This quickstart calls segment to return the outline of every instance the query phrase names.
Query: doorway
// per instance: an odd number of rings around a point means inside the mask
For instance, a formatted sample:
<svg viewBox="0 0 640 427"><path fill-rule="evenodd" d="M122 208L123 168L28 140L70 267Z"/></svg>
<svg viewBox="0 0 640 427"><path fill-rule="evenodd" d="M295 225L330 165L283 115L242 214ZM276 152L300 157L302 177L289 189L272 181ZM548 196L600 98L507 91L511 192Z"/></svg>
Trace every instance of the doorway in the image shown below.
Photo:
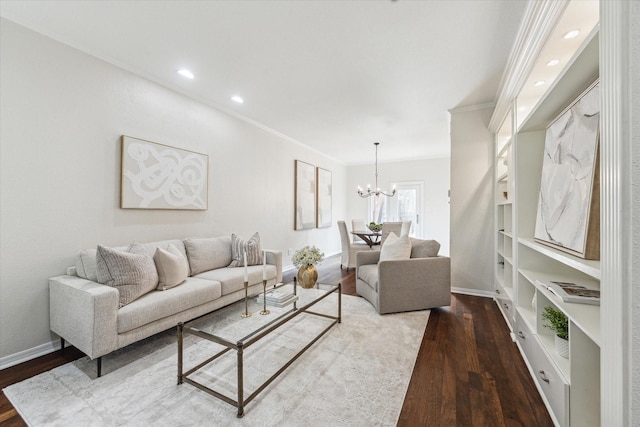
<svg viewBox="0 0 640 427"><path fill-rule="evenodd" d="M393 198L384 196L378 197L375 196L370 198L370 217L372 221L379 223L386 221L412 221L411 228L409 234L412 237L421 238L423 234L422 220L424 185L423 181L406 182L396 183L396 194Z"/></svg>

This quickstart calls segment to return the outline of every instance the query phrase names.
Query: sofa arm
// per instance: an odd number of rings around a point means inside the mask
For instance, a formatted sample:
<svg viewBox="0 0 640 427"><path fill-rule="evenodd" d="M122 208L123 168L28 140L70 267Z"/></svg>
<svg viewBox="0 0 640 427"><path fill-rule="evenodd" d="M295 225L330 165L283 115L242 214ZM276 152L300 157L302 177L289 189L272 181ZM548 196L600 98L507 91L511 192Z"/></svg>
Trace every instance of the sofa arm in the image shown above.
<svg viewBox="0 0 640 427"><path fill-rule="evenodd" d="M119 304L119 293L116 288L104 285L82 278L66 275L49 278L50 302L50 329L93 359L109 353L117 349L117 315Z"/></svg>
<svg viewBox="0 0 640 427"><path fill-rule="evenodd" d="M271 265L275 265L277 270L276 283L280 283L283 281L282 264L282 251L276 250L265 249L266 255L266 262Z"/></svg>
<svg viewBox="0 0 640 427"><path fill-rule="evenodd" d="M424 309L450 305L451 297L450 264L450 258L439 256L438 257L383 261L379 262L379 286L378 290L379 304L379 313L385 313Z"/></svg>

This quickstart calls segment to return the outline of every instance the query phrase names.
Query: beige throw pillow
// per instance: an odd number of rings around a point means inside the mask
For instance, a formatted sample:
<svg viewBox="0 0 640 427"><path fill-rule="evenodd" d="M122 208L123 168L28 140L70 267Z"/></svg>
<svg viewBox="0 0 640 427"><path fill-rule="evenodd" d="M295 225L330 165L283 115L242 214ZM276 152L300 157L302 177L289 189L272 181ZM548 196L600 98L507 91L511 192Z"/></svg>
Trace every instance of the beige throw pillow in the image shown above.
<svg viewBox="0 0 640 427"><path fill-rule="evenodd" d="M134 245L130 246L129 252L125 252L99 245L98 245L96 254L97 276L98 282L109 286L116 287L119 292L119 305L122 307L130 303L141 296L155 289L158 283L158 276L153 259L149 255L138 253L132 253L140 250Z"/></svg>
<svg viewBox="0 0 640 427"><path fill-rule="evenodd" d="M398 238L395 233L391 232L387 237L381 248L380 253L379 261L409 259L411 252L411 241L408 235L404 235Z"/></svg>
<svg viewBox="0 0 640 427"><path fill-rule="evenodd" d="M241 238L234 234L232 234L231 238L232 260L228 267L244 267L244 252L246 249L247 262L247 266L263 264L263 256L260 244L260 237L257 231L250 239L245 242Z"/></svg>
<svg viewBox="0 0 640 427"><path fill-rule="evenodd" d="M157 290L165 290L176 286L182 283L187 279L189 272L189 266L187 260L174 245L170 244L165 250L159 247L157 248L153 258L158 274L159 280Z"/></svg>

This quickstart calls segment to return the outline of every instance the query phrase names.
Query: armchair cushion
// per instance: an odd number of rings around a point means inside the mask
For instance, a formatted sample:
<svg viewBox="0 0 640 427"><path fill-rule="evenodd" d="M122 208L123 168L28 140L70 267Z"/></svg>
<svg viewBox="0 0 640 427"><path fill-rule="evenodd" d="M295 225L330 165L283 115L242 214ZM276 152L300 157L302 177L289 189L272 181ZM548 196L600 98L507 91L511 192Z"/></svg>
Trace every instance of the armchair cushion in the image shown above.
<svg viewBox="0 0 640 427"><path fill-rule="evenodd" d="M363 265L359 267L357 271L358 279L361 279L363 281L376 292L378 291L378 264L366 264L368 265Z"/></svg>
<svg viewBox="0 0 640 427"><path fill-rule="evenodd" d="M411 241L407 234L401 237L396 236L395 233L391 232L383 244L380 251L380 261L409 259L412 250Z"/></svg>

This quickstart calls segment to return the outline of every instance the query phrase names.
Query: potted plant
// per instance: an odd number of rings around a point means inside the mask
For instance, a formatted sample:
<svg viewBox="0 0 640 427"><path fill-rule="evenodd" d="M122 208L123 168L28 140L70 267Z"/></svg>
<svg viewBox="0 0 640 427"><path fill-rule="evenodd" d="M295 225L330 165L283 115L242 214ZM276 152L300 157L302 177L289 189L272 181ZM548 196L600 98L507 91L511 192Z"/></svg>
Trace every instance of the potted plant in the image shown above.
<svg viewBox="0 0 640 427"><path fill-rule="evenodd" d="M299 268L297 276L298 281L303 288L311 288L315 285L318 276L315 264L322 262L324 258L324 253L320 251L317 247L308 245L298 250L294 254L291 260L294 266Z"/></svg>
<svg viewBox="0 0 640 427"><path fill-rule="evenodd" d="M568 358L569 352L569 348L568 341L569 337L568 330L568 318L563 312L550 306L546 306L542 314L542 318L546 321L543 326L552 330L555 334L555 344L556 350L560 356Z"/></svg>
<svg viewBox="0 0 640 427"><path fill-rule="evenodd" d="M376 223L372 221L367 226L371 231L376 233L381 231L382 227L382 224L376 224Z"/></svg>

